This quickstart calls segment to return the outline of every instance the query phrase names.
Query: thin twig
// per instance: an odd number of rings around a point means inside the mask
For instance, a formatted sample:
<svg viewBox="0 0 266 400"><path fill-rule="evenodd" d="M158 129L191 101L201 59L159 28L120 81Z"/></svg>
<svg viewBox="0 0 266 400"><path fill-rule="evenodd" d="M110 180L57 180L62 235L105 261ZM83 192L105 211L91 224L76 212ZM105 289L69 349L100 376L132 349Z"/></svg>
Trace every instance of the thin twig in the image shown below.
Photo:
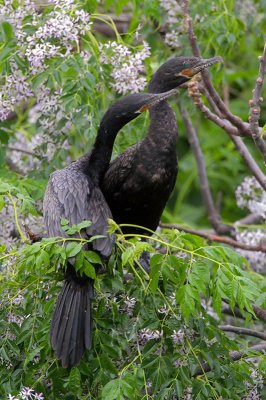
<svg viewBox="0 0 266 400"><path fill-rule="evenodd" d="M229 135L246 164L254 176L260 184L266 191L266 177L260 169L258 165L253 158L248 149L245 145L241 138L237 136L239 132L237 128L235 127L226 119L221 118L215 114L203 103L201 99L197 80L194 80L189 83L188 88L188 92L192 99L196 107L209 119L226 131Z"/></svg>
<svg viewBox="0 0 266 400"><path fill-rule="evenodd" d="M260 252L265 252L266 254L266 245L262 243L260 245L256 246L246 244L237 242L236 240L226 237L204 232L202 231L198 231L176 224L160 223L160 227L165 228L171 229L175 229L198 236L202 237L209 241L214 241L225 244L231 246L235 248L239 248L244 250Z"/></svg>
<svg viewBox="0 0 266 400"><path fill-rule="evenodd" d="M250 355L249 352L253 352L264 353L266 350L266 344L262 343L264 344L258 344L242 350L240 351L234 351L229 353L229 358L230 356L231 361L237 361L244 357L244 356L248 356L250 359ZM193 377L204 374L205 373L211 371L211 366L206 362L205 362L194 372Z"/></svg>
<svg viewBox="0 0 266 400"><path fill-rule="evenodd" d="M262 219L261 215L254 213L252 213L248 215L235 222L235 225L241 226L242 225L249 225L258 224L262 222L263 218Z"/></svg>
<svg viewBox="0 0 266 400"><path fill-rule="evenodd" d="M189 116L187 112L182 108L181 113L186 129L189 142L196 159L201 192L205 206L206 206L209 220L214 229L217 233L228 234L233 230L231 226L223 224L220 219L220 217L216 209L215 209L209 185L204 157L201 149L197 134L193 126Z"/></svg>
<svg viewBox="0 0 266 400"><path fill-rule="evenodd" d="M23 153L34 156L35 157L39 157L38 155L31 151L24 149L12 146L8 146L7 149L10 151L14 151Z"/></svg>
<svg viewBox="0 0 266 400"><path fill-rule="evenodd" d="M265 333L250 329L236 326L228 325L219 325L219 328L224 331L231 332L242 335L246 335L255 337L259 338L263 340L266 340L266 333Z"/></svg>
<svg viewBox="0 0 266 400"><path fill-rule="evenodd" d="M253 140L254 140L255 144L260 151L264 158L266 164L266 146L264 142L260 137L259 126L260 110L260 106L263 100L261 96L264 79L266 72L266 43L264 47L263 55L259 57L260 64L259 71L259 75L256 81L255 87L253 93L253 97L251 101L250 99L249 106L250 104L249 121Z"/></svg>

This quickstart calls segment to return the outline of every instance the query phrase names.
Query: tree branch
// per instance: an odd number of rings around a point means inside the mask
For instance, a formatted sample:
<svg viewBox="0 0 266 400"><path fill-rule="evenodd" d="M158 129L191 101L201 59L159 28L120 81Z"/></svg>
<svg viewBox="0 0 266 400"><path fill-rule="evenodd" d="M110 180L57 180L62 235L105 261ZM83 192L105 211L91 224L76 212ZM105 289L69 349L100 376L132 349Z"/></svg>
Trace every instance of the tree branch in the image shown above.
<svg viewBox="0 0 266 400"><path fill-rule="evenodd" d="M258 319L262 321L266 322L266 310L262 309L262 308L257 306L253 304L252 307L255 314ZM222 300L226 303L229 304L229 303L228 299L223 298Z"/></svg>
<svg viewBox="0 0 266 400"><path fill-rule="evenodd" d="M249 105L250 103L249 121L253 140L254 140L255 144L260 151L264 158L266 164L266 147L264 141L260 137L259 127L260 107L261 102L262 103L263 99L261 96L264 79L266 72L266 43L264 47L263 55L259 57L260 64L259 71L259 75L256 81L255 87L253 93L253 97L251 101L250 99Z"/></svg>
<svg viewBox="0 0 266 400"><path fill-rule="evenodd" d="M181 231L202 237L209 241L215 241L221 243L226 244L235 248L239 248L244 250L253 251L258 251L266 253L266 245L262 243L261 243L257 246L250 245L248 244L240 243L233 239L226 237L204 232L202 231L198 231L176 224L160 223L160 227L164 228L173 229L177 229Z"/></svg>
<svg viewBox="0 0 266 400"><path fill-rule="evenodd" d="M231 332L242 335L246 335L255 337L259 338L263 340L266 340L266 333L261 332L254 330L240 327L229 325L219 325L219 328L224 331Z"/></svg>
<svg viewBox="0 0 266 400"><path fill-rule="evenodd" d="M237 361L244 357L244 356L248 356L250 359L249 351L253 352L264 353L266 350L266 344L262 343L264 344L258 344L242 350L240 351L234 351L229 353L229 358L230 356L231 361ZM211 366L206 362L204 362L194 373L192 376L195 377L199 375L201 375L207 372L211 371Z"/></svg>
<svg viewBox="0 0 266 400"><path fill-rule="evenodd" d="M214 88L212 84L210 79L210 75L207 69L203 69L201 73L206 89L209 93L213 101L216 105L223 117L229 121L233 125L238 129L240 135L245 135L252 136L250 124L243 122L240 118L236 116L231 113ZM230 136L235 145L253 174L264 189L266 191L266 180L265 176L262 172L249 152L245 145L240 138L236 138L231 133ZM192 21L189 12L189 0L183 0L184 21L188 32L188 37L194 56L201 58L201 54L193 28ZM260 138L260 144L263 140Z"/></svg>
<svg viewBox="0 0 266 400"><path fill-rule="evenodd" d="M262 187L266 190L266 179L264 175L251 155L248 149L245 145L241 138L237 136L239 133L238 129L235 127L226 119L221 118L215 114L202 102L197 80L194 80L189 83L188 88L188 92L192 99L196 107L209 119L226 131L229 135L246 164L251 172L255 177Z"/></svg>
<svg viewBox="0 0 266 400"><path fill-rule="evenodd" d="M197 134L194 128L187 112L181 109L181 113L187 133L188 139L196 160L198 169L198 173L200 184L201 193L203 198L204 203L207 209L208 217L211 224L216 232L224 234L230 233L234 230L231 226L223 224L220 219L220 217L216 209L215 209L209 185L204 157L200 147L200 144L198 139Z"/></svg>

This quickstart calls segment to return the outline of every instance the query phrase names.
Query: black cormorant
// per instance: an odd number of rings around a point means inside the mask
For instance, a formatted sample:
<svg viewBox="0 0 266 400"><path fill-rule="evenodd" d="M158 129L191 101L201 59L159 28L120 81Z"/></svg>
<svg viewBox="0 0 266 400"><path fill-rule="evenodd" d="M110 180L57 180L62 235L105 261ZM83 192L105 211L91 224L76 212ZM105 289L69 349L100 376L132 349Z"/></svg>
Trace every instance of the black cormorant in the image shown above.
<svg viewBox="0 0 266 400"><path fill-rule="evenodd" d="M177 130L176 116L167 101L163 101L150 110L151 123L147 136L139 143L127 149L111 163L100 186L113 215L113 219L119 224L130 224L142 226L153 231L157 228L161 216L167 201L174 187L178 169L176 152ZM169 60L161 66L153 76L147 90L152 93L160 93L175 88L188 81L203 69L221 61L220 56L208 59L202 59L194 57L176 57ZM130 227L123 227L122 232L127 233L139 233L149 235L148 231Z"/></svg>
<svg viewBox="0 0 266 400"><path fill-rule="evenodd" d="M157 94L140 93L127 96L118 101L108 109L101 122L93 148L90 152L65 168L54 172L50 177L45 194L43 207L46 230L49 237L67 236L61 226L61 218L68 219L70 226L89 219L93 224L80 232L85 239L95 235L103 235L104 237L93 240L92 249L96 251L104 258L110 255L114 241L113 237L107 234L107 219L112 217L110 209L99 187L99 183L102 179L110 161L114 140L119 130L130 121L137 117L140 113L162 101L177 91L171 91L167 93ZM68 260L63 287L57 300L51 324L50 338L52 346L63 367L71 367L78 364L85 350L91 347L92 332L91 307L91 301L93 297L93 280L77 274L73 265L73 258Z"/></svg>

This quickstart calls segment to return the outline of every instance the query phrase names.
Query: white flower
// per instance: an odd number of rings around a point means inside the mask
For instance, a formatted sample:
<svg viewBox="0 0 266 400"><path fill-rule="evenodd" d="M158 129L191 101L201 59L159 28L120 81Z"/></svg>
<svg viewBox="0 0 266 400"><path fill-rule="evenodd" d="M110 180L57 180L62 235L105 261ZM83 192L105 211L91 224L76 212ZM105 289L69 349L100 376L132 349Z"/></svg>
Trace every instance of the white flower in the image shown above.
<svg viewBox="0 0 266 400"><path fill-rule="evenodd" d="M117 93L125 94L129 92L134 93L143 90L146 84L146 78L139 74L145 70L143 62L150 54L150 49L147 43L143 41L143 49L135 53L135 54L124 45L113 42L109 42L100 46L101 54L100 59L103 64L108 64L112 66L111 77L114 79L111 85Z"/></svg>
<svg viewBox="0 0 266 400"><path fill-rule="evenodd" d="M245 229L245 230L238 231L236 226L236 239L241 243L248 244L253 246L257 246L261 243L266 243L266 230L261 229L249 230ZM262 252L258 251L250 251L239 249L237 251L246 258L250 265L256 272L261 273L265 272L266 262L266 254Z"/></svg>
<svg viewBox="0 0 266 400"><path fill-rule="evenodd" d="M181 46L178 36L179 34L179 32L174 30L170 32L167 32L164 39L166 44L170 47L176 48L180 48Z"/></svg>
<svg viewBox="0 0 266 400"><path fill-rule="evenodd" d="M157 330L151 330L147 328L141 330L138 335L138 339L140 344L144 345L149 341L155 339L159 339L163 336L163 332L161 330L161 332Z"/></svg>
<svg viewBox="0 0 266 400"><path fill-rule="evenodd" d="M243 208L248 208L251 212L259 215L265 219L266 217L266 193L254 177L245 177L242 183L238 187L235 193L238 207Z"/></svg>

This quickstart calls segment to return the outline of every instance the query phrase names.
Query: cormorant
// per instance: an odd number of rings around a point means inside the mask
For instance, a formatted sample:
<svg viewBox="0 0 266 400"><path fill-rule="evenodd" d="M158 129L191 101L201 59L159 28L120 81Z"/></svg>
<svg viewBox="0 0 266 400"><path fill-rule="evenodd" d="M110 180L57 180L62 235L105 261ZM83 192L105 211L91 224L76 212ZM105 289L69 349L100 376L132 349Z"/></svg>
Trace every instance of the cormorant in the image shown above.
<svg viewBox="0 0 266 400"><path fill-rule="evenodd" d="M102 119L93 148L90 152L63 169L55 171L50 177L45 194L43 207L46 230L49 237L67 237L61 226L61 218L67 219L70 225L77 224L84 220L90 220L93 224L80 232L85 239L97 235L105 236L92 241L92 249L104 258L108 257L111 253L114 240L113 236L107 235L107 219L112 217L109 207L100 189L99 184L102 179L110 161L114 140L119 130L130 121L134 119L140 114L177 91L173 90L166 93L158 94L139 93L127 96L118 101L108 109ZM91 347L92 332L91 303L93 296L93 280L87 277L81 276L75 272L73 257L67 261L64 284L57 300L51 324L50 336L52 346L63 367L71 367L78 364L85 350Z"/></svg>
<svg viewBox="0 0 266 400"><path fill-rule="evenodd" d="M167 201L174 187L178 170L176 151L177 131L176 115L166 101L162 101L150 110L151 123L147 136L139 143L128 148L111 163L100 186L113 215L113 219L119 224L130 224L142 226L153 231L157 228L161 216ZM174 57L162 65L153 76L147 90L152 93L160 93L175 88L188 81L203 69L221 61L220 56L208 59L202 59L195 57ZM127 233L136 233L150 235L146 230L130 227L123 227L122 232Z"/></svg>

